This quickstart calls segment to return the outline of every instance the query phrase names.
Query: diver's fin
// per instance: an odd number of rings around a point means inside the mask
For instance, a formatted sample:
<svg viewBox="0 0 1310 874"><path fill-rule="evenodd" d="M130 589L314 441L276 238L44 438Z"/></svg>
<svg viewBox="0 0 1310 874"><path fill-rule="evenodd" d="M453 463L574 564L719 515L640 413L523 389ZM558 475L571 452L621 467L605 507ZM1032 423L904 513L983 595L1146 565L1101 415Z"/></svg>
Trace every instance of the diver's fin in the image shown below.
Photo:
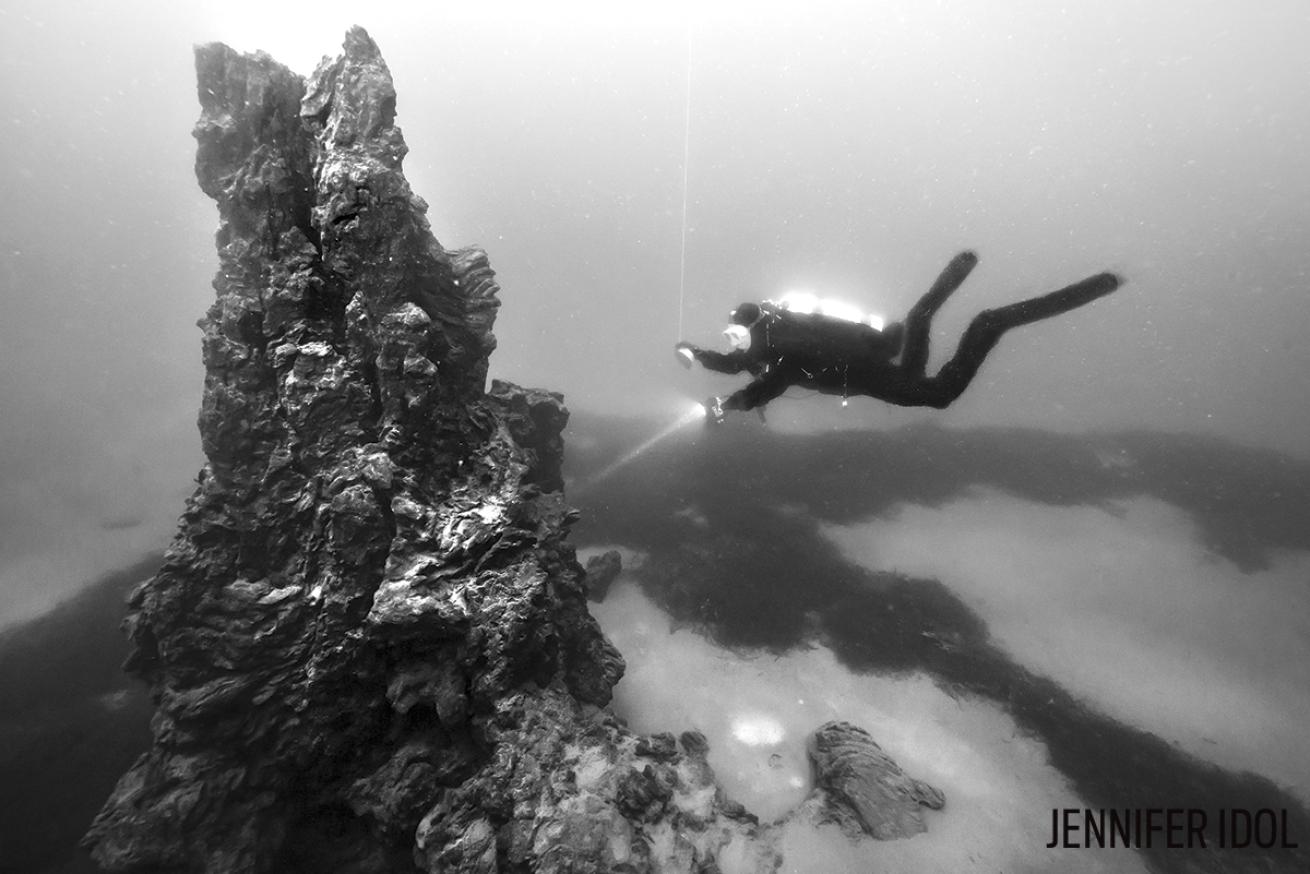
<svg viewBox="0 0 1310 874"><path fill-rule="evenodd" d="M995 320L1003 323L1006 329L1046 319L1075 309L1109 294L1118 289L1125 282L1119 275L1109 272L1104 272L1045 295L986 311Z"/></svg>

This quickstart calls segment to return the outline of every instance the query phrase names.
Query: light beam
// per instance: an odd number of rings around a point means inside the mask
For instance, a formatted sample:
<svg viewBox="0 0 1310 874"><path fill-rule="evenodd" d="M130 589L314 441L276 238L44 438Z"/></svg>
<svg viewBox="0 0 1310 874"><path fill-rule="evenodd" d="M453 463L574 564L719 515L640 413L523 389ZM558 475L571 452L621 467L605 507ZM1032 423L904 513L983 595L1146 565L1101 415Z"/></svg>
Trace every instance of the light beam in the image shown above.
<svg viewBox="0 0 1310 874"><path fill-rule="evenodd" d="M704 404L694 403L689 410L662 430L640 444L635 448L604 468L580 486L579 489L589 488L610 476L648 451L657 444L693 422L704 419L707 414Z"/></svg>

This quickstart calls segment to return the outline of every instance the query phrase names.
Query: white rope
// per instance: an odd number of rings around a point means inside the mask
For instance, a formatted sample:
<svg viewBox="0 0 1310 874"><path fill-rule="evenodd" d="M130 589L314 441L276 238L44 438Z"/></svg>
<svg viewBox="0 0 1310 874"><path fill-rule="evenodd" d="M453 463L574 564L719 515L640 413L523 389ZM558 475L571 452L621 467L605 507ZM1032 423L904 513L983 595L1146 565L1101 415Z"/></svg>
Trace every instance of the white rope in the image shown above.
<svg viewBox="0 0 1310 874"><path fill-rule="evenodd" d="M688 186L691 104L691 52L692 44L690 23L687 28L687 50L685 95L684 142L682 193L680 272L678 330L676 340L681 341L683 337L687 236Z"/></svg>

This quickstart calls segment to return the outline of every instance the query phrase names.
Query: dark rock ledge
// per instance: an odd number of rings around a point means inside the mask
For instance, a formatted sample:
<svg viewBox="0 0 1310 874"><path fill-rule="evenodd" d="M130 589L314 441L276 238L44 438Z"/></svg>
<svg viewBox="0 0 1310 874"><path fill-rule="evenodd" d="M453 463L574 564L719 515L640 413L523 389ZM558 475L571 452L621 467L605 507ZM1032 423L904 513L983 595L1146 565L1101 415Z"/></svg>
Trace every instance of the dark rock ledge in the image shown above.
<svg viewBox="0 0 1310 874"><path fill-rule="evenodd" d="M781 863L768 830L717 788L700 735L636 737L605 709L624 664L587 611L583 571L565 537L574 515L561 494L562 430L568 417L560 395L496 382L485 391L498 287L482 250L446 251L436 240L400 169L407 148L394 122L396 97L387 68L370 36L357 27L307 81L263 54L242 55L219 43L198 47L198 179L219 208L217 298L201 322L206 375L199 424L207 461L159 572L132 594L126 626L134 649L126 669L149 685L155 706L152 747L121 780L84 840L98 864L110 871L165 872L407 871L530 872L715 871L729 855L736 870L774 871Z"/></svg>

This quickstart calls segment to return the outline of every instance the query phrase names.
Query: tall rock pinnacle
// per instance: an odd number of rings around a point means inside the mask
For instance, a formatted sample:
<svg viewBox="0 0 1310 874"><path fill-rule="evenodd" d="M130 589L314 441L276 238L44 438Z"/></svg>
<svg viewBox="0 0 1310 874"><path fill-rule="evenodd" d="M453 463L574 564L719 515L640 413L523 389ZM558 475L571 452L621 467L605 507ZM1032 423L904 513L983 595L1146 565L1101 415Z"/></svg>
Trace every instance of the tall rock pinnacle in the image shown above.
<svg viewBox="0 0 1310 874"><path fill-rule="evenodd" d="M749 870L771 870L778 862L751 817L716 791L699 735L637 737L604 709L623 664L586 610L582 570L565 538L573 516L561 493L562 429L568 417L559 395L486 381L498 289L484 252L442 248L400 169L407 148L395 123L396 96L386 65L370 36L355 27L342 52L305 81L264 54L242 55L219 43L198 47L197 177L219 208L217 297L201 322L206 375L199 424L207 461L159 573L133 593L126 625L134 648L127 670L149 684L157 707L153 748L123 777L84 840L98 864L111 871L279 872L708 870L729 851Z"/></svg>

